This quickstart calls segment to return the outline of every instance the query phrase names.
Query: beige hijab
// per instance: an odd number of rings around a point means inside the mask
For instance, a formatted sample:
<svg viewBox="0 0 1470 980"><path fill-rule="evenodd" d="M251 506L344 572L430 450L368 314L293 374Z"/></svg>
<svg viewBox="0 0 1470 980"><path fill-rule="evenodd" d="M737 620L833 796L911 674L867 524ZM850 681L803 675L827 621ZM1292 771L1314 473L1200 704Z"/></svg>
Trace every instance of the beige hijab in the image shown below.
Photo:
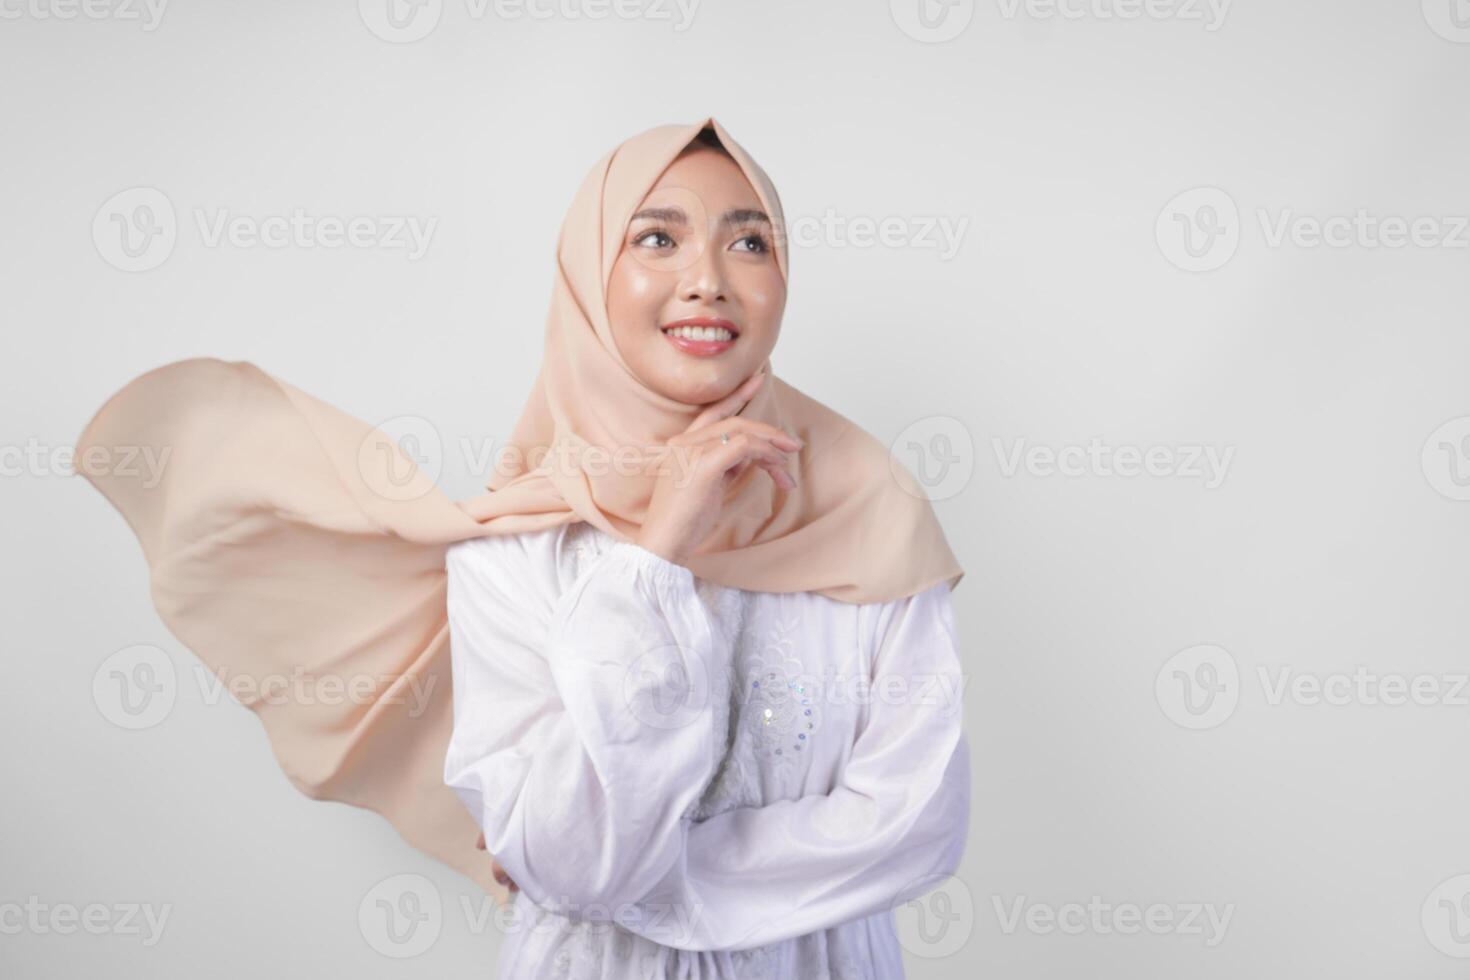
<svg viewBox="0 0 1470 980"><path fill-rule="evenodd" d="M455 541L586 521L624 541L636 538L656 477L627 461L657 461L658 446L690 424L702 407L672 401L642 384L622 360L609 329L604 292L629 219L663 171L704 128L712 128L756 191L777 229L775 251L783 277L789 268L780 201L768 177L714 119L658 127L632 137L597 162L579 188L562 225L543 364L486 493L466 501L450 501L387 434L247 363L201 358L170 363L135 378L104 404L78 439L75 467L121 512L141 543L151 574L151 597L169 630L223 679L254 684L240 700L260 717L280 766L301 793L375 810L387 818L410 844L461 871L502 901L508 893L491 877L489 857L475 848L478 826L441 778L452 721L444 552ZM799 486L786 492L754 466L730 488L716 531L687 566L698 577L748 591L815 592L850 604L892 600L943 582L954 588L964 576L918 483L878 439L774 376L768 378L740 414L784 428L806 442L792 463ZM161 463L161 475L135 464L141 452Z"/></svg>

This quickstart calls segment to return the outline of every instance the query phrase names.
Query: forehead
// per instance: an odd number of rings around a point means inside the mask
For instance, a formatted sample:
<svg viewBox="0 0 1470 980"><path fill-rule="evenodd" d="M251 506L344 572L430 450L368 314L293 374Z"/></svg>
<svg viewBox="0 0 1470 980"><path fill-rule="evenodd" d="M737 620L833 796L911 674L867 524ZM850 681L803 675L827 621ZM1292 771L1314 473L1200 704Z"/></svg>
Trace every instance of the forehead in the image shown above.
<svg viewBox="0 0 1470 980"><path fill-rule="evenodd" d="M668 166L643 198L646 203L669 195L674 191L694 192L709 206L738 204L753 207L759 207L759 198L737 163L727 155L709 147L700 146L685 151Z"/></svg>

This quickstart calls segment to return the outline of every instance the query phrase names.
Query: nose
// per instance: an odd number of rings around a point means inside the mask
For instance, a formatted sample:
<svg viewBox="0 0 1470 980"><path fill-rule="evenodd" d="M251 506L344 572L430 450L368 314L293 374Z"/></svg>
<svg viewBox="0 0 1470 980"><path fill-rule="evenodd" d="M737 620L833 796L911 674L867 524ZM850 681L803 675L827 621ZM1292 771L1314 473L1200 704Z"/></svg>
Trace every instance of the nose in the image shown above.
<svg viewBox="0 0 1470 980"><path fill-rule="evenodd" d="M681 300L688 302L699 301L712 302L727 299L725 283L717 249L707 243L703 253L696 262L687 269L679 285L678 294Z"/></svg>

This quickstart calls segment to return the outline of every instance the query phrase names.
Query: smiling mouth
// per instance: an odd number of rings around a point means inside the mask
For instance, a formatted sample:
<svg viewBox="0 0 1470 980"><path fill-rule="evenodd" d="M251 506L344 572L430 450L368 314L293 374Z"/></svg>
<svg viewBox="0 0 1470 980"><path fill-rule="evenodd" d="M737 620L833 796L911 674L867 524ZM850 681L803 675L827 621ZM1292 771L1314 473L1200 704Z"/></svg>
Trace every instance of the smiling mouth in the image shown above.
<svg viewBox="0 0 1470 980"><path fill-rule="evenodd" d="M696 317L675 321L662 327L661 332L679 350L695 356L711 356L721 353L733 347L740 333L730 321L717 318Z"/></svg>

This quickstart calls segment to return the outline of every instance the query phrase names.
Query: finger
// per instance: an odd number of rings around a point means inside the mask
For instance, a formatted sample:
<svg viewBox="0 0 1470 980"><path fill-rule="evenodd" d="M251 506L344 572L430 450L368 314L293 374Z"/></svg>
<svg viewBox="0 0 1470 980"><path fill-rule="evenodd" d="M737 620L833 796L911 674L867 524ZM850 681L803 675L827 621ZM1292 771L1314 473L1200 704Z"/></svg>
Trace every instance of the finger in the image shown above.
<svg viewBox="0 0 1470 980"><path fill-rule="evenodd" d="M781 489L797 489L797 477L786 460L777 460L773 464L763 460L757 460L755 465L765 470Z"/></svg>
<svg viewBox="0 0 1470 980"><path fill-rule="evenodd" d="M478 838L475 845L477 849L486 849L486 841L483 831Z"/></svg>
<svg viewBox="0 0 1470 980"><path fill-rule="evenodd" d="M738 432L744 432L760 436L788 452L795 451L805 446L804 441L776 426L755 420L738 417L732 417L716 422L700 430L688 430L684 435L685 439L703 440L718 437L723 433L729 433L732 437Z"/></svg>
<svg viewBox="0 0 1470 980"><path fill-rule="evenodd" d="M754 467L766 473L769 477L780 489L788 491L795 489L796 483L791 473L780 465L761 460L753 460L741 465L741 469L731 472L737 475L747 467ZM734 483L736 479L732 478L729 482Z"/></svg>
<svg viewBox="0 0 1470 980"><path fill-rule="evenodd" d="M762 461L757 461L753 464L759 466L768 473L776 484L783 489L788 490L794 489L797 485L794 477L784 465L769 463Z"/></svg>
<svg viewBox="0 0 1470 980"><path fill-rule="evenodd" d="M781 489L797 489L797 478L791 475L791 471L781 464L763 460L742 460L730 469L725 471L725 478L727 485L734 485L750 467L758 467L769 475Z"/></svg>
<svg viewBox="0 0 1470 980"><path fill-rule="evenodd" d="M725 431L733 435L737 432L747 432L762 436L790 453L794 453L807 443L781 428L751 419L742 419L737 415L705 427L714 437ZM701 429L700 438L704 438L704 433Z"/></svg>
<svg viewBox="0 0 1470 980"><path fill-rule="evenodd" d="M748 469L758 464L751 458L738 459L730 468L723 470L723 482L727 488L740 480Z"/></svg>
<svg viewBox="0 0 1470 980"><path fill-rule="evenodd" d="M759 437L741 433L733 437L729 443L719 444L710 455L711 465L717 472L724 473L747 461L780 471L790 482L788 489L795 486L795 479L786 469L786 458L784 453Z"/></svg>
<svg viewBox="0 0 1470 980"><path fill-rule="evenodd" d="M755 393L764 381L765 376L764 372L758 372L739 386L736 390L724 398L705 408L684 431L689 432L725 418L734 416Z"/></svg>

